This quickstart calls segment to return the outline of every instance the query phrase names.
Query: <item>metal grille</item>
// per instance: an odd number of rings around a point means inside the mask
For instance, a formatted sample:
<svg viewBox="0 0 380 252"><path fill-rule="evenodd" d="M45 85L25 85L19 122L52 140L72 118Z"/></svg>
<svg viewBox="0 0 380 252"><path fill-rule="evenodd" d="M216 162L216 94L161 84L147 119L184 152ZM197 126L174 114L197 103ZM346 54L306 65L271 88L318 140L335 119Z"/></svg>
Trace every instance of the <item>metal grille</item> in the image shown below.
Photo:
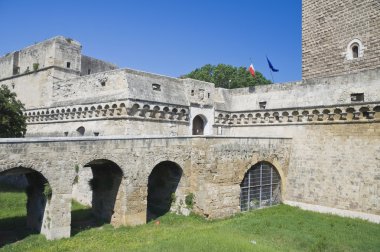
<svg viewBox="0 0 380 252"><path fill-rule="evenodd" d="M246 174L241 184L240 203L241 211L250 211L248 210L279 204L281 200L281 180L279 175L275 168L269 163L262 162L253 166Z"/></svg>

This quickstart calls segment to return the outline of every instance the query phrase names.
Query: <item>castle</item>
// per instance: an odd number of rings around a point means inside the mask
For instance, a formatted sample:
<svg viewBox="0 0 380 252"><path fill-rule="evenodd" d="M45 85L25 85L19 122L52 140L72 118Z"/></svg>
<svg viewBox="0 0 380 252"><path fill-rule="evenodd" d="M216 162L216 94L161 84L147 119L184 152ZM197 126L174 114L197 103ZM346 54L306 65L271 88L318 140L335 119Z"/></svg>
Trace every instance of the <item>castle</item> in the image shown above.
<svg viewBox="0 0 380 252"><path fill-rule="evenodd" d="M66 205L55 205L54 200L44 204L66 216L71 196L84 203L91 204L97 214L115 224L139 224L172 209L186 214L187 208L180 201L192 193L195 197L194 211L211 218L228 216L238 212L274 204L281 202L307 209L367 219L380 223L380 3L376 0L358 1L348 0L303 0L303 77L302 81L228 90L215 88L214 84L190 79L180 79L128 69L121 69L112 64L82 55L80 42L59 36L0 57L0 83L8 86L25 105L28 125L26 139L0 140L0 175L27 173L29 183L43 181L30 171L31 167L53 184L67 175L69 181L76 180L73 186L59 185L53 189L53 200L62 197ZM55 222L55 229L47 225L46 208L30 216L32 226L36 226L50 238L68 237L70 231L70 221ZM109 194L104 191L97 194L89 192L88 180L106 178L114 182ZM58 153L63 153L60 161L71 167L52 168ZM174 192L178 196L173 205L170 198ZM32 221L41 211L43 215L39 221ZM23 158L23 152L29 161L16 161ZM62 194L54 194L62 188Z"/></svg>

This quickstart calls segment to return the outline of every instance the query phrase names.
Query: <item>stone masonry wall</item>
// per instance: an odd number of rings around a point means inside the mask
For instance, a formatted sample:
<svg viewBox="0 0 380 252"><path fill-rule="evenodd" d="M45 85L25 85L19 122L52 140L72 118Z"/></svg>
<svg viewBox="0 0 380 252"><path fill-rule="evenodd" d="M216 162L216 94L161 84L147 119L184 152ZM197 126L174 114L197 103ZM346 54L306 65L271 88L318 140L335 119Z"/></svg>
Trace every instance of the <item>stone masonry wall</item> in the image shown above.
<svg viewBox="0 0 380 252"><path fill-rule="evenodd" d="M259 102L266 102L265 109L294 108L320 106L325 106L337 104L347 104L352 103L350 94L363 93L365 102L380 101L380 69L364 71L359 73L343 75L331 78L310 79L306 81L295 83L285 83L229 90L217 89L217 92L223 92L224 101L216 103L216 109L227 111L239 111L260 110Z"/></svg>
<svg viewBox="0 0 380 252"><path fill-rule="evenodd" d="M302 69L303 79L308 79L318 77L324 77L356 72L368 69L380 68L380 2L377 0L364 0L360 1L350 0L303 0L302 48ZM360 40L363 45L362 50L362 56L355 59L348 60L346 57L349 44L354 39Z"/></svg>
<svg viewBox="0 0 380 252"><path fill-rule="evenodd" d="M287 183L286 200L311 204L379 215L380 211L379 199L380 195L380 131L379 122L372 123L358 123L307 125L275 125L263 127L258 126L244 127L231 127L230 134L236 136L252 136L256 137L265 136L275 137L284 136L293 138Z"/></svg>
<svg viewBox="0 0 380 252"><path fill-rule="evenodd" d="M101 160L109 160L116 164L122 171L122 176L115 203L111 220L112 225L133 225L146 223L147 195L148 177L156 165L164 161L172 161L179 165L183 172L176 194L177 201L172 206L172 210L182 212L186 206L184 205L186 194L195 193L195 211L210 218L223 217L239 212L240 183L246 172L251 166L260 161L266 161L271 162L278 168L283 180L284 192L290 151L290 139L249 138L201 137L153 138L138 138L132 139L116 137L100 138L77 138L13 139L0 140L0 174L14 168L24 167L38 171L47 179L52 188L53 194L44 217L48 222L44 234L51 239L70 236L71 199L76 175L81 174L75 170L88 169L93 164L99 165ZM81 192L76 191L76 196Z"/></svg>
<svg viewBox="0 0 380 252"><path fill-rule="evenodd" d="M81 75L87 75L95 73L107 71L114 70L118 68L116 65L93 58L88 56L82 55L81 58Z"/></svg>

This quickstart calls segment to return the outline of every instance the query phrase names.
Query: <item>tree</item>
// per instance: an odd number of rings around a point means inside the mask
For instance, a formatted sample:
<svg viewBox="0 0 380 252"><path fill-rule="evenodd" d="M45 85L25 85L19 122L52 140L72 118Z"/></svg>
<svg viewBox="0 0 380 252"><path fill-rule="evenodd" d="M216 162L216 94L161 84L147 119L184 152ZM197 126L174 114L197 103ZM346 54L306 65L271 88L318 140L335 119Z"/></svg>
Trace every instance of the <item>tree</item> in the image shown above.
<svg viewBox="0 0 380 252"><path fill-rule="evenodd" d="M181 76L181 78L190 78L214 83L216 87L229 88L237 88L268 84L271 84L272 82L264 77L260 72L256 71L254 78L245 67L236 67L229 65L221 64L215 65L207 64L202 67L196 69L188 74Z"/></svg>
<svg viewBox="0 0 380 252"><path fill-rule="evenodd" d="M16 99L16 93L10 91L6 85L2 85L0 88L0 138L13 137L23 137L26 132L26 118L23 114L24 106L20 101Z"/></svg>

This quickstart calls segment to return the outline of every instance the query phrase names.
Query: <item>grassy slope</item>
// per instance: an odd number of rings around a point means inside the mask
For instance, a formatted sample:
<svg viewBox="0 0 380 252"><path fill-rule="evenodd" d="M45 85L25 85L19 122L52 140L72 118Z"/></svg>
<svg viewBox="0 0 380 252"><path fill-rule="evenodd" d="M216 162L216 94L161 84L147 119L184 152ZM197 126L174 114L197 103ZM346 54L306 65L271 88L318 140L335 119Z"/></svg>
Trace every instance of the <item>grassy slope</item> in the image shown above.
<svg viewBox="0 0 380 252"><path fill-rule="evenodd" d="M21 241L3 247L3 251L208 251L343 251L380 251L380 225L373 224L362 221L321 214L314 213L283 205L243 214L224 220L208 221L196 216L186 217L169 214L160 218L160 224L151 223L136 227L125 227L114 229L110 224L80 232L69 239L64 239L57 241L46 241L42 235L31 235ZM25 214L25 195L20 193L12 195L13 201L4 193L0 193L0 219L8 219L11 215L16 216ZM12 205L12 210L5 209L5 204ZM83 209L79 205L75 204L76 209Z"/></svg>

